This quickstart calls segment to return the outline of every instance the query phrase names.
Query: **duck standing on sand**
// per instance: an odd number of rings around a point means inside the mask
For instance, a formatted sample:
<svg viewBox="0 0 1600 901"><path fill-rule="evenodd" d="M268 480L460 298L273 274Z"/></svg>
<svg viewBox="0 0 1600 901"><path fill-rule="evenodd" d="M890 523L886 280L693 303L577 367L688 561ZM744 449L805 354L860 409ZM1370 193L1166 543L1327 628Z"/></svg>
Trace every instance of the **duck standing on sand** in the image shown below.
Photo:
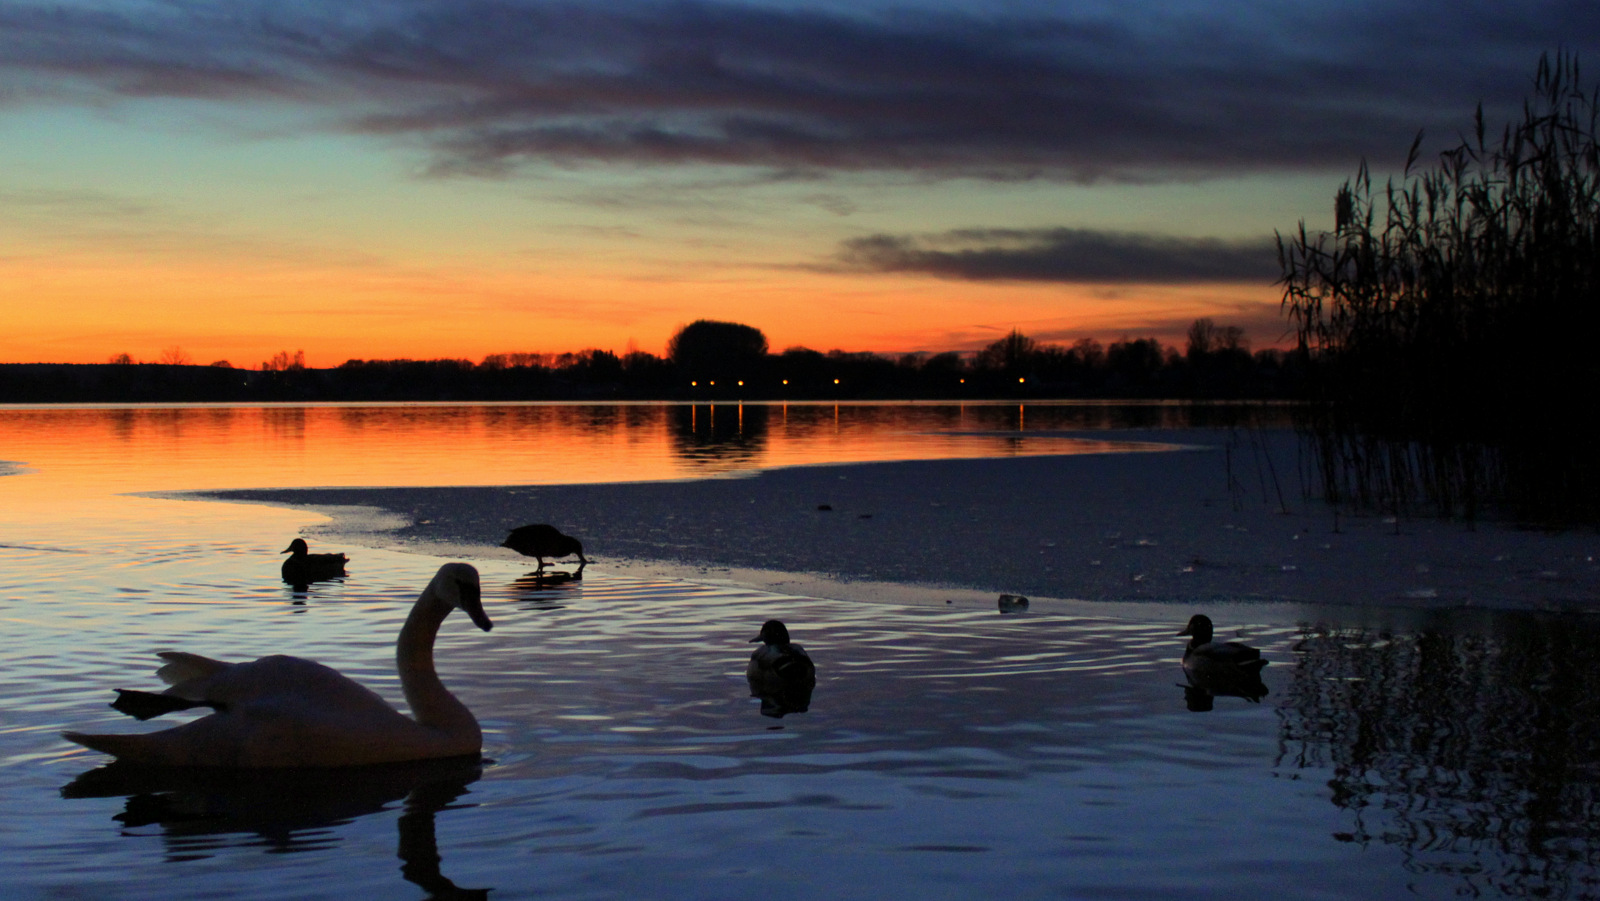
<svg viewBox="0 0 1600 901"><path fill-rule="evenodd" d="M344 553L331 554L327 553L311 554L305 539L295 538L283 552L292 555L283 561L281 572L283 581L302 586L314 582L337 578L345 575L345 567L349 559Z"/></svg>
<svg viewBox="0 0 1600 901"><path fill-rule="evenodd" d="M554 526L547 524L530 524L513 529L501 546L514 550L525 556L535 557L538 561L537 572L542 572L546 565L545 557L558 558L576 554L580 560L577 572L581 573L587 562L583 552L582 543L577 539L561 532Z"/></svg>
<svg viewBox="0 0 1600 901"><path fill-rule="evenodd" d="M207 707L214 711L194 721L162 731L142 734L91 734L63 732L66 739L132 763L163 766L263 768L348 766L433 759L480 753L482 738L480 727L470 710L444 687L433 665L433 647L440 625L452 610L461 609L486 632L493 627L482 607L479 574L465 562L444 564L416 601L396 641L396 663L402 690L415 719L405 716L372 691L324 665L298 657L274 655L243 663L228 663L185 652L159 652L165 663L156 673L172 687L161 693L119 690L113 708L141 720L179 710Z"/></svg>

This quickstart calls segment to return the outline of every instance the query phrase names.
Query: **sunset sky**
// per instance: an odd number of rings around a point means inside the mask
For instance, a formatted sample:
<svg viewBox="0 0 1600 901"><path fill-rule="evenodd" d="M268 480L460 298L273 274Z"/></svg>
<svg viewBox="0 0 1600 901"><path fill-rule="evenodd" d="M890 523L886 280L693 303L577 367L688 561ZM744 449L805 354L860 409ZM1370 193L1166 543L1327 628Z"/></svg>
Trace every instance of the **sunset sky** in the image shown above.
<svg viewBox="0 0 1600 901"><path fill-rule="evenodd" d="M1245 327L1257 348L1281 342L1273 231L1330 227L1334 191L1364 157L1381 176L1399 167L1418 128L1435 151L1469 128L1477 101L1496 124L1521 105L1541 52L1565 49L1600 67L1600 4L1588 2L1030 2L1026 0L556 3L472 0L4 0L0 15L0 362L102 362L118 352L151 362L175 346L196 362L256 366L279 350L304 350L312 367L358 358L479 358L498 351L663 350L675 327L702 317L757 325L773 346L893 352L976 348L1015 328L1044 341L1152 335L1174 343L1198 315Z"/></svg>

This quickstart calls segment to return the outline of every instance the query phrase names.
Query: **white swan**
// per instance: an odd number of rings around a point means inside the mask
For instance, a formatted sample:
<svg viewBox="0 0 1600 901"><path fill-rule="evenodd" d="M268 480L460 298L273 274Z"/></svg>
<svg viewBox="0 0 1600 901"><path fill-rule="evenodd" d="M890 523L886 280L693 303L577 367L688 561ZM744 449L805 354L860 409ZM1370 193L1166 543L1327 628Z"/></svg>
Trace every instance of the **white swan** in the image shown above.
<svg viewBox="0 0 1600 901"><path fill-rule="evenodd" d="M373 692L326 666L301 658L278 655L243 663L227 663L188 653L164 651L158 675L172 686L162 694L122 691L113 706L140 719L179 709L210 706L214 712L190 723L150 734L62 734L69 740L131 762L158 765L233 767L322 767L397 762L480 753L482 732L472 713L442 685L433 665L433 646L440 625L452 609L461 608L479 628L488 631L493 625L482 609L479 577L475 568L462 562L443 565L417 600L399 634L396 649L397 668L404 693L415 719L406 717Z"/></svg>

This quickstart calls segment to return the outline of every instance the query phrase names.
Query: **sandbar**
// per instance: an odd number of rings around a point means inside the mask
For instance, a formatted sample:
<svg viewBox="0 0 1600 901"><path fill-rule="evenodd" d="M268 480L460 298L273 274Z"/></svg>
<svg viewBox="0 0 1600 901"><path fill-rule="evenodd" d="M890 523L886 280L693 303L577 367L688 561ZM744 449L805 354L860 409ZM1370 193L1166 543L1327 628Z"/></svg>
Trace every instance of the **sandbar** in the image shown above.
<svg viewBox="0 0 1600 901"><path fill-rule="evenodd" d="M1156 452L840 464L761 470L739 478L575 485L284 489L207 492L207 497L313 508L330 514L318 544L382 546L464 558L517 556L497 546L511 527L547 521L582 539L594 571L732 582L790 594L847 599L895 599L895 595L993 597L999 594L1098 602L1253 602L1391 606L1580 609L1600 608L1600 535L1593 529L1548 532L1503 525L1339 513L1309 490L1310 466L1291 431L1086 432L1088 438L1179 443L1176 449Z"/></svg>

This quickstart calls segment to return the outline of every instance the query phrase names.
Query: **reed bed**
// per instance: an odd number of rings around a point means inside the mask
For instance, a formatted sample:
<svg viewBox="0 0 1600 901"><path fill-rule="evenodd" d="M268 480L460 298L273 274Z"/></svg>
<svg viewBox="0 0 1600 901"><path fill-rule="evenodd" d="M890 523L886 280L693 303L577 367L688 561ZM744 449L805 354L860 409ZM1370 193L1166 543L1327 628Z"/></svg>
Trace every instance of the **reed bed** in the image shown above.
<svg viewBox="0 0 1600 901"><path fill-rule="evenodd" d="M1490 511L1541 523L1600 522L1600 485L1587 437L1593 393L1600 384L1600 354L1594 353L1600 306L1600 93L1584 90L1576 55L1546 55L1541 60L1521 117L1490 139L1480 103L1471 134L1440 154L1432 168L1419 167L1422 134L1411 145L1402 177L1376 190L1365 161L1336 194L1334 231L1278 236L1284 310L1303 348L1318 364L1312 389L1317 401L1307 423L1329 501L1471 517Z"/></svg>

